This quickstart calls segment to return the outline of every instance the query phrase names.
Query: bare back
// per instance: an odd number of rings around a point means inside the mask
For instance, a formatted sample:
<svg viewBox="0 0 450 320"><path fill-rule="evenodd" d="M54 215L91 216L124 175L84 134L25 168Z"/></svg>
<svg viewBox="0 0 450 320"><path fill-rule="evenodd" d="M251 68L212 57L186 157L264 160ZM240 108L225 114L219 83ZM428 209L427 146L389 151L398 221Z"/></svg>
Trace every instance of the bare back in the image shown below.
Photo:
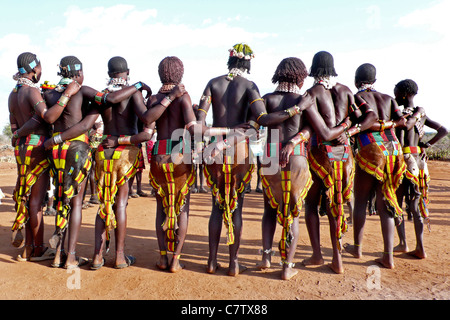
<svg viewBox="0 0 450 320"><path fill-rule="evenodd" d="M321 85L317 84L307 91L315 98L315 99L318 110L326 124L330 128L335 126L342 122L349 114L349 107L354 103L353 95L348 87L338 83L332 89L328 90Z"/></svg>
<svg viewBox="0 0 450 320"><path fill-rule="evenodd" d="M259 91L255 83L239 76L230 81L226 79L226 76L221 76L210 80L205 90L204 95L210 95L212 99L213 115L213 127L232 127L241 124L246 121L248 116L250 103L255 99L260 98Z"/></svg>
<svg viewBox="0 0 450 320"><path fill-rule="evenodd" d="M182 97L175 99L161 116L156 122L156 126L158 134L158 140L171 139L173 132L178 129L183 129L186 123L196 120L195 114L191 104L191 100L189 94L185 93ZM167 94L159 93L150 98L148 104L150 107L158 101L162 99Z"/></svg>
<svg viewBox="0 0 450 320"><path fill-rule="evenodd" d="M119 103L100 110L100 111L104 125L104 134L109 135L115 136L126 135L133 135L138 133L138 117L136 114L135 109L136 105L132 97L122 101Z"/></svg>
<svg viewBox="0 0 450 320"><path fill-rule="evenodd" d="M355 94L365 100L375 113L378 117L379 120L394 120L398 119L401 115L396 102L391 96L375 91L362 91Z"/></svg>
<svg viewBox="0 0 450 320"><path fill-rule="evenodd" d="M264 96L267 112L270 113L285 110L289 106L294 104L300 98L299 94L290 93L274 92ZM303 125L302 122L302 118L300 114L299 114L292 117L277 125L272 126L268 127L268 141L271 141L271 129L277 129L279 134L279 140L282 142L286 142L298 133L300 129Z"/></svg>

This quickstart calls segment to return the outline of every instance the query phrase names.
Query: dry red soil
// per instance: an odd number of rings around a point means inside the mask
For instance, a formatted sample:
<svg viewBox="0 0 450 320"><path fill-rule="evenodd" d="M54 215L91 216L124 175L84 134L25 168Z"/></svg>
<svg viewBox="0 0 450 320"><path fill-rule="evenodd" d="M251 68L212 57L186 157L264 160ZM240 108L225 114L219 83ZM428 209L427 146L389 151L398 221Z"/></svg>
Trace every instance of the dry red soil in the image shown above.
<svg viewBox="0 0 450 320"><path fill-rule="evenodd" d="M263 209L263 194L253 192L246 195L243 209L244 224L239 261L249 269L236 277L227 276L228 254L224 227L219 252L219 262L222 267L213 275L205 272L208 255L208 221L211 208L211 194L192 194L191 199L188 234L181 259L186 268L175 274L159 270L155 264L159 257L154 225L156 201L154 197L130 199L128 206L128 225L126 243L126 253L137 257L136 265L120 270L113 269L114 257L111 252L106 258L106 265L97 271L90 270L89 265L83 266L75 272L50 267L51 261L35 262L18 262L15 257L22 252L10 244L11 232L10 228L15 217L14 204L11 197L16 178L16 163L0 163L0 187L5 195L0 206L0 300L85 300L89 299L116 300L339 300L445 300L450 298L449 261L450 244L448 235L450 220L450 162L432 161L429 165L431 174L430 201L431 232L425 231L424 240L428 258L421 260L413 258L406 254L395 254L395 270L380 268L375 262L383 250L379 216L369 216L366 223L363 254L362 259L356 259L344 252L343 259L345 270L344 274L335 274L325 265L331 261L331 247L327 217L321 217L321 237L325 266L304 267L300 262L311 255L311 248L303 218L300 219L300 237L295 260L298 274L288 282L280 279L281 270L279 253L274 256L272 268L266 271L257 270L256 263L260 261L261 235L261 221ZM97 208L83 209L83 222L76 254L89 258L93 256L94 224ZM415 243L413 221L406 221L407 238L410 249L414 249ZM54 232L54 217L45 216L45 242ZM351 226L343 241L353 243ZM280 226L276 227L274 250L280 237ZM149 192L149 186L146 180L144 191ZM256 176L251 182L254 190ZM144 175L149 174L146 168Z"/></svg>

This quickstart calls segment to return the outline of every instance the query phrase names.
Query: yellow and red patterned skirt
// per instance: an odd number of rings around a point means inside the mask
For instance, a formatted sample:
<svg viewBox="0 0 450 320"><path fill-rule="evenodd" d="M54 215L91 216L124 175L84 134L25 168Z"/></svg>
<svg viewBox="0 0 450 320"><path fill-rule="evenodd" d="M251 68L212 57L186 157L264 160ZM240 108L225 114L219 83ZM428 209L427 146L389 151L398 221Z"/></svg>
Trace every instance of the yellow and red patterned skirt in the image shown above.
<svg viewBox="0 0 450 320"><path fill-rule="evenodd" d="M287 259L287 249L291 240L291 233L290 231L293 219L299 216L306 196L313 182L309 168L307 157L307 152L304 143L298 144L290 157L289 162L285 168L279 167L279 152L282 147L280 143L266 143L266 151L262 165L261 182L268 201L265 204L277 210L277 221L283 228L279 245L282 262Z"/></svg>
<svg viewBox="0 0 450 320"><path fill-rule="evenodd" d="M150 183L161 199L166 217L162 227L164 232L168 251L174 252L176 248L176 232L178 224L178 217L182 210L191 187L195 181L195 174L194 167L182 153L182 148L172 156L172 151L177 148L183 145L182 141L178 143L169 139L165 140L157 140L153 148L152 155L150 162L150 170L149 175Z"/></svg>
<svg viewBox="0 0 450 320"><path fill-rule="evenodd" d="M18 176L15 188L13 194L13 199L16 204L16 217L12 227L13 232L21 230L27 222L29 218L28 203L32 187L42 174L46 172L50 164L48 160L48 154L43 145L47 137L41 135L31 134L17 140L14 152L17 164L17 170Z"/></svg>
<svg viewBox="0 0 450 320"><path fill-rule="evenodd" d="M207 185L210 187L215 203L222 210L224 223L227 228L227 245L231 245L235 243L235 238L233 222L233 213L238 205L238 196L244 192L246 187L250 182L252 174L254 170L254 165L250 160L249 147L248 140L234 144L220 156L220 160L212 164L207 164L203 167Z"/></svg>
<svg viewBox="0 0 450 320"><path fill-rule="evenodd" d="M402 210L399 205L395 192L401 183L406 169L402 149L393 129L380 132L364 132L358 135L356 140L357 144L357 152L355 158L360 168L369 174L377 178L382 184L382 191L388 211L392 216L401 218L402 214Z"/></svg>

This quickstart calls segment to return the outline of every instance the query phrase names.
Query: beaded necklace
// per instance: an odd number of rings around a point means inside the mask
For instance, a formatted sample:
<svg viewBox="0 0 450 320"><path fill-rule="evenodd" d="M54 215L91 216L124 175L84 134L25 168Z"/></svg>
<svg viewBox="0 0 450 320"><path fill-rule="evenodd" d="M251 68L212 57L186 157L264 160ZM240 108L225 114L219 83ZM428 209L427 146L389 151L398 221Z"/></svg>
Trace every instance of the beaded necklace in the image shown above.
<svg viewBox="0 0 450 320"><path fill-rule="evenodd" d="M159 89L159 93L167 93L171 92L171 90L177 85L173 84L163 84L161 88Z"/></svg>
<svg viewBox="0 0 450 320"><path fill-rule="evenodd" d="M110 92L112 92L117 91L122 89L122 86L127 86L129 85L127 80L119 77L120 78L110 78L107 83L107 87L106 90Z"/></svg>
<svg viewBox="0 0 450 320"><path fill-rule="evenodd" d="M242 69L236 68L231 68L227 76L227 80L231 81L238 76L243 76L245 75L245 71L240 70Z"/></svg>
<svg viewBox="0 0 450 320"><path fill-rule="evenodd" d="M376 92L375 88L374 90L374 85L373 83L371 84L363 84L358 88L358 92L366 91L367 92Z"/></svg>
<svg viewBox="0 0 450 320"><path fill-rule="evenodd" d="M328 76L323 76L319 77L315 77L314 80L314 85L319 84L324 86L328 90L332 88L336 85L336 81L330 77Z"/></svg>
<svg viewBox="0 0 450 320"><path fill-rule="evenodd" d="M61 79L57 85L56 84L55 90L58 92L64 92L68 84L70 84L73 80L69 78L61 78Z"/></svg>
<svg viewBox="0 0 450 320"><path fill-rule="evenodd" d="M280 82L275 90L275 91L280 92L287 92L291 93L300 94L300 89L297 84L289 82Z"/></svg>
<svg viewBox="0 0 450 320"><path fill-rule="evenodd" d="M39 84L33 82L29 79L24 77L20 77L17 79L17 83L16 87L19 86L26 85L33 88L40 89L40 88Z"/></svg>

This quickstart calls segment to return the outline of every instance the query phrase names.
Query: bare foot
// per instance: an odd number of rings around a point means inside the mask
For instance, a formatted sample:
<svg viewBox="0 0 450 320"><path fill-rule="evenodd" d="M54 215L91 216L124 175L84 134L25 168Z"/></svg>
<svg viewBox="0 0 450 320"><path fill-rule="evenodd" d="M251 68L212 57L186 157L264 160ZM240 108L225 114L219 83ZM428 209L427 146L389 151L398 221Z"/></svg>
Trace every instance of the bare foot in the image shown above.
<svg viewBox="0 0 450 320"><path fill-rule="evenodd" d="M168 260L167 255L162 255L161 254L159 263L156 263L156 266L161 270L167 270L168 268Z"/></svg>
<svg viewBox="0 0 450 320"><path fill-rule="evenodd" d="M380 258L375 259L375 261L384 267L388 269L394 269L394 267L395 267L393 262L392 255L384 254L382 254L384 255Z"/></svg>
<svg viewBox="0 0 450 320"><path fill-rule="evenodd" d="M210 274L215 274L217 270L218 268L219 270L220 264L215 261L209 261L206 269L206 272Z"/></svg>
<svg viewBox="0 0 450 320"><path fill-rule="evenodd" d="M22 255L19 254L16 259L16 260L21 262L28 261L29 261L31 256L33 255L34 249L32 245L25 245L24 251L23 251Z"/></svg>
<svg viewBox="0 0 450 320"><path fill-rule="evenodd" d="M230 266L227 274L230 276L236 276L241 273L242 273L247 270L247 267L243 266L239 264L235 264L232 268L232 266Z"/></svg>
<svg viewBox="0 0 450 320"><path fill-rule="evenodd" d="M271 262L267 259L263 259L262 261L257 264L257 268L260 270L264 270L270 268L271 266Z"/></svg>
<svg viewBox="0 0 450 320"><path fill-rule="evenodd" d="M293 277L298 273L298 270L291 268L293 267L283 266L283 268L281 278L283 280L289 280Z"/></svg>
<svg viewBox="0 0 450 320"><path fill-rule="evenodd" d="M405 253L409 251L408 246L405 244L400 244L395 247L394 247L393 251L396 252L401 253Z"/></svg>
<svg viewBox="0 0 450 320"><path fill-rule="evenodd" d="M362 257L361 246L353 245L351 245L347 243L347 244L344 245L344 250L349 253L354 257L356 258L360 258Z"/></svg>
<svg viewBox="0 0 450 320"><path fill-rule="evenodd" d="M52 267L57 268L63 267L67 259L67 254L59 249L59 250L56 251L55 257L51 265Z"/></svg>
<svg viewBox="0 0 450 320"><path fill-rule="evenodd" d="M319 265L323 265L324 263L323 257L317 258L313 256L311 257L303 260L302 263L304 266Z"/></svg>
<svg viewBox="0 0 450 320"><path fill-rule="evenodd" d="M172 273L175 273L185 268L185 265L181 263L180 262L179 258L173 258L172 261L169 271Z"/></svg>
<svg viewBox="0 0 450 320"><path fill-rule="evenodd" d="M416 249L414 250L406 253L409 255L419 259L425 259L427 257L425 252L422 250Z"/></svg>
<svg viewBox="0 0 450 320"><path fill-rule="evenodd" d="M327 265L331 270L337 274L342 274L344 273L344 269L342 265L338 265L333 262Z"/></svg>

